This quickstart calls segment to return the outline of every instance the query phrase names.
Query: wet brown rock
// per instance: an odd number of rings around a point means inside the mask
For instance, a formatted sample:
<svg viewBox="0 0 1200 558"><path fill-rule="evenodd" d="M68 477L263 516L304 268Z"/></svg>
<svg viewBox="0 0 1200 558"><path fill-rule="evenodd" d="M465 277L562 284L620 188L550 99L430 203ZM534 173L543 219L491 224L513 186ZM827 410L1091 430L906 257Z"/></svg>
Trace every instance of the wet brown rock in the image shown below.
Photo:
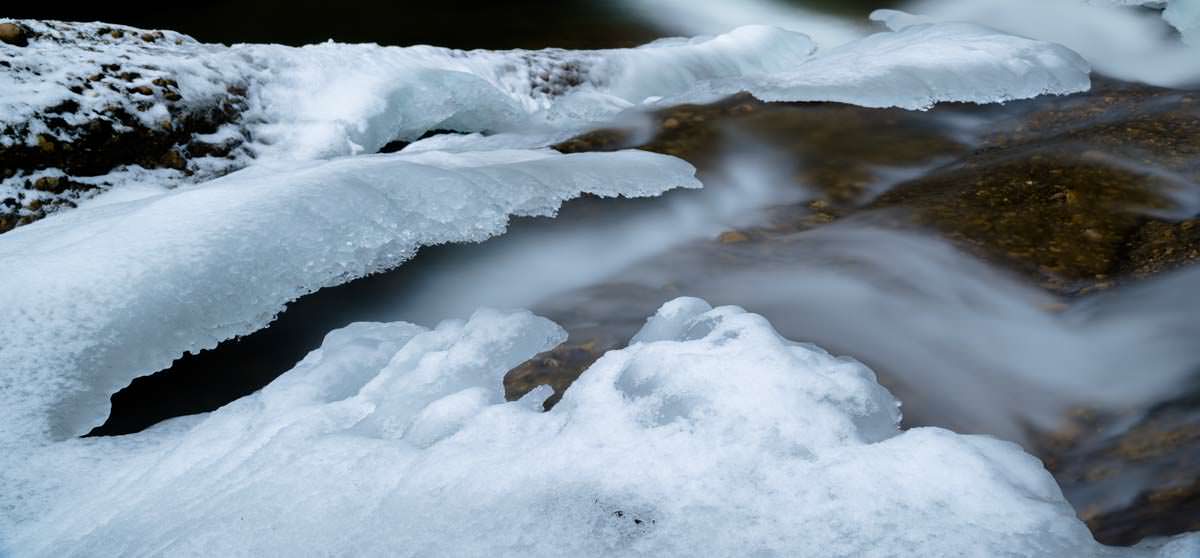
<svg viewBox="0 0 1200 558"><path fill-rule="evenodd" d="M29 36L29 32L24 26L14 23L0 23L0 42L19 47L23 47L28 46Z"/></svg>
<svg viewBox="0 0 1200 558"><path fill-rule="evenodd" d="M33 186L35 190L46 192L61 193L66 189L62 187L65 185L66 180L60 177L43 177L36 180Z"/></svg>
<svg viewBox="0 0 1200 558"><path fill-rule="evenodd" d="M602 129L583 134L551 147L562 153L576 153L598 151L612 151L633 146L633 135L630 131L615 129Z"/></svg>
<svg viewBox="0 0 1200 558"><path fill-rule="evenodd" d="M1144 277L1170 270L1200 261L1200 219L1192 219L1179 222L1174 222L1154 220L1146 222L1130 239L1128 256L1120 272L1139 277Z"/></svg>
<svg viewBox="0 0 1200 558"><path fill-rule="evenodd" d="M987 145L957 163L900 185L877 199L873 208L901 208L910 212L915 223L937 229L979 255L1033 277L1046 288L1065 293L1082 293L1113 285L1112 278L1119 280L1178 267L1199 257L1196 234L1185 224L1160 215L1178 210L1169 193L1181 187L1177 177L1190 181L1200 180L1200 113L1190 101L1191 93L1100 82L1101 94L1039 101L1040 109L1014 117L1010 126L997 126Z"/></svg>
<svg viewBox="0 0 1200 558"><path fill-rule="evenodd" d="M868 204L867 209L901 209L912 217L906 224L935 228L980 256L1033 277L1046 288L1068 294L1105 289L1125 279L1177 267L1200 257L1196 227L1152 215L1174 208L1168 192L1180 186L1177 179L1200 183L1200 103L1194 103L1196 94L1097 80L1093 94L1042 98L1007 107L942 106L928 113L860 108L830 103L762 103L743 95L713 105L673 107L657 113L658 130L646 143L634 143L635 133L609 130L583 135L557 147L568 152L634 147L679 156L698 166L702 180L725 145L757 139L796 163L795 183L821 191L820 206L778 211L777 228L800 230L829 223ZM983 145L971 151L956 138L951 121L959 114L992 121ZM933 167L944 165L880 194L887 185L880 169Z"/></svg>
<svg viewBox="0 0 1200 558"><path fill-rule="evenodd" d="M600 347L596 339L581 343L566 343L556 348L538 355L509 372L504 380L508 400L518 399L537 387L548 384L555 392L544 404L545 409L550 409L559 401L567 388L592 364L606 351L617 347L613 346Z"/></svg>
<svg viewBox="0 0 1200 558"><path fill-rule="evenodd" d="M1118 288L1124 283L1200 261L1200 217L1187 215L1200 208L1176 204L1173 193L1194 193L1200 181L1200 106L1198 93L1108 82L1097 77L1094 92L1067 97L1047 97L996 107L943 106L926 113L865 109L826 103L764 104L745 97L703 107L676 107L653 115L659 127L642 144L633 132L590 134L564 143L565 149L592 150L632 147L679 155L706 172L728 144L750 145L746 138L761 141L796 166L791 179L820 193L816 201L768 209L771 225L743 232L755 242L700 242L688 249L694 257L733 269L788 257L786 244L796 233L843 218L869 218L899 227L921 226L951 238L961 247L1064 295L1042 309L1053 314L1068 310L1073 296ZM1085 409L1076 410L1062 431L1033 434L1028 449L1044 461L1101 542L1130 545L1144 538L1200 529L1200 411L1200 395L1143 416L1101 416ZM610 322L621 295L596 296L606 307L576 321L583 323ZM557 356L536 365L545 377L568 377L575 372ZM917 169L886 192L880 193L881 168ZM972 132L978 143L954 135L955 123L985 122ZM903 397L909 409L922 409L920 398ZM652 307L626 308L627 315L640 317ZM672 296L663 291L656 303Z"/></svg>
<svg viewBox="0 0 1200 558"><path fill-rule="evenodd" d="M1070 281L1089 281L1097 275L1117 273L1125 253L1126 239L1140 227L1143 220L1132 208L1163 203L1146 184L1151 178L1104 165L1091 164L1066 154L1038 159L1022 154L1014 157L984 158L917 180L881 197L876 207L902 207L912 210L919 223L937 228L986 257L1007 260L1006 264L1042 279L1060 278Z"/></svg>
<svg viewBox="0 0 1200 558"><path fill-rule="evenodd" d="M1193 390L1176 399L1133 417L1118 413L1100 414L1083 408L1072 412L1058 431L1033 433L1027 448L1041 458L1100 542L1113 545L1131 545L1147 537L1169 535L1196 530L1200 525L1200 448L1200 393Z"/></svg>
<svg viewBox="0 0 1200 558"><path fill-rule="evenodd" d="M52 153L57 151L57 144L53 138L44 134L38 136L36 143L37 149L45 153Z"/></svg>
<svg viewBox="0 0 1200 558"><path fill-rule="evenodd" d="M687 105L665 109L654 114L658 126L653 135L642 142L634 130L604 130L583 135L554 147L564 152L602 151L634 147L684 158L699 168L701 175L719 165L717 156L730 145L745 145L749 149L765 150L766 144L794 162L796 184L821 189L829 203L847 207L857 206L867 202L876 194L868 186L878 182L881 168L929 165L942 158L965 152L965 148L949 131L930 124L927 114L888 109L873 109L830 103L763 103L747 95L739 95L712 105ZM760 141L764 147L754 147Z"/></svg>
<svg viewBox="0 0 1200 558"><path fill-rule="evenodd" d="M163 168L168 168L178 170L184 170L187 166L187 161L178 150L172 150L165 153L159 161L160 166Z"/></svg>
<svg viewBox="0 0 1200 558"><path fill-rule="evenodd" d="M721 233L718 237L718 242L725 244L732 244L750 241L750 237L743 232L734 230Z"/></svg>
<svg viewBox="0 0 1200 558"><path fill-rule="evenodd" d="M725 145L757 139L796 163L795 182L823 193L814 206L775 210L775 228L789 232L828 224L859 209L903 209L912 219L897 225L933 227L980 256L1033 277L1046 288L1069 295L1108 288L1132 276L1153 273L1194 261L1198 256L1196 229L1191 225L1151 216L1173 207L1167 192L1179 186L1171 176L1200 183L1200 108L1191 93L1097 80L1095 93L1065 97L1046 97L1006 107L942 106L928 113L860 108L830 103L762 103L743 95L713 105L673 107L655 114L660 127L648 141L634 144L634 132L607 130L581 136L557 146L564 153L634 147L679 156L698 166L702 180ZM971 151L955 136L953 120L958 114L991 120L984 144ZM879 169L937 167L880 195L888 186Z"/></svg>

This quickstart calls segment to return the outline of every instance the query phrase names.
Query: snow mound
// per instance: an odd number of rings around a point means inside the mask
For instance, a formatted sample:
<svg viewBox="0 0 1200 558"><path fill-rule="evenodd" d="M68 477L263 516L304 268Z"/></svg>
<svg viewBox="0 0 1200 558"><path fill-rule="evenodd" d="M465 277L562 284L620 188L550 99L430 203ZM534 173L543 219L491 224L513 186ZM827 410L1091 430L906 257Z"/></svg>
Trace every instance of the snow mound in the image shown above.
<svg viewBox="0 0 1200 558"><path fill-rule="evenodd" d="M0 406L10 413L0 425L0 452L7 442L60 438L84 433L106 416L109 395L136 377L163 368L186 351L197 351L265 326L290 301L309 292L399 265L423 246L451 242L476 242L504 232L509 215L552 216L563 201L585 193L601 196L654 196L674 187L699 187L692 166L675 158L638 151L565 155L547 149L450 154L434 152L350 157L321 162L259 165L200 185L184 187L130 201L85 207L0 235L0 388Z"/></svg>
<svg viewBox="0 0 1200 558"><path fill-rule="evenodd" d="M99 440L71 440L21 455L0 456L0 478L24 478L18 492L3 490L0 500L18 519L3 542L13 554L25 556L121 555L594 556L1099 556L1190 556L1200 547L1195 535L1126 550L1096 545L1040 462L1010 443L933 428L898 430L898 404L864 365L779 336L764 319L735 307L712 308L702 300L681 298L664 305L626 349L610 352L583 374L551 412L539 412L545 388L514 402L504 402L501 379L506 370L566 338L560 327L526 312L479 311L466 321L446 321L431 331L408 324L356 324L329 334L322 347L263 390L205 416L168 423L143 434Z"/></svg>

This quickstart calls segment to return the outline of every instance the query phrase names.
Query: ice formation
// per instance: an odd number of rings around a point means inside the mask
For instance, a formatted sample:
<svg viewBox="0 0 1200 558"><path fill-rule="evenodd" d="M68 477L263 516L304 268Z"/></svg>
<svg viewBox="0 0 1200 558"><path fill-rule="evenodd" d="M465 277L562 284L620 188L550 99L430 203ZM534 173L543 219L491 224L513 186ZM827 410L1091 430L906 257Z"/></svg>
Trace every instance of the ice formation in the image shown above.
<svg viewBox="0 0 1200 558"><path fill-rule="evenodd" d="M925 109L942 102L990 103L1088 90L1090 66L1075 53L1061 46L1005 34L973 24L942 23L907 26L892 32L878 33L824 52L805 61L787 72L750 76L736 80L712 80L673 101L707 101L745 90L763 101L834 101L870 107L897 107L909 109Z"/></svg>
<svg viewBox="0 0 1200 558"><path fill-rule="evenodd" d="M906 25L821 51L802 34L754 25L713 37L663 40L632 50L457 51L433 47L204 45L182 35L107 25L27 21L29 46L0 45L0 148L46 154L80 141L98 121L118 132L167 129L173 167L153 168L127 161L91 174L46 164L0 183L0 198L16 194L20 181L90 181L96 189L138 183L138 189L0 235L0 549L0 555L294 554L421 555L692 555L698 552L755 556L960 554L1185 556L1200 546L1195 536L1125 551L1097 546L1039 463L1012 444L935 429L898 430L897 402L861 364L782 339L761 317L687 298L666 304L624 350L612 352L588 370L551 413L537 412L545 390L505 404L499 378L511 367L564 340L562 329L529 313L488 311L429 330L410 324L356 324L329 334L323 347L260 392L204 416L176 419L144 433L110 439L68 439L102 420L110 393L181 355L263 327L290 301L303 294L400 264L423 245L480 240L503 232L511 215L549 215L574 195L652 196L674 187L697 187L692 166L674 158L633 151L568 155L538 149L372 154L394 140L415 140L431 130L522 133L527 147L633 109L712 100L744 90L766 101L829 101L919 109L944 101L992 102L1085 90L1089 65L1067 48L960 23ZM191 118L205 125L179 132L162 124Z"/></svg>
<svg viewBox="0 0 1200 558"><path fill-rule="evenodd" d="M248 106L242 119L254 141L254 151L298 159L371 152L394 140L411 140L434 128L469 132L511 130L536 125L576 124L602 121L649 98L683 95L710 80L751 76L811 74L806 78L827 85L853 85L881 78L874 74L859 76L850 69L827 75L812 75L837 63L839 59L810 68L801 64L821 58L806 35L772 27L745 26L719 36L659 41L637 48L593 51L462 51L424 46L402 48L326 43L297 48L274 45L206 45L174 33L150 42L137 38L141 30L96 24L58 24L23 22L36 36L27 48L3 46L14 67L3 72L0 124L17 128L28 122L23 136L2 140L35 142L37 134L54 133L39 110L68 101L79 102L80 109L63 117L71 125L102 117L105 106L116 103L147 126L158 126L168 114L166 94L129 96L121 89L155 85L155 79L172 79L178 84L169 89L199 106L231 95L229 88L236 85ZM1073 58L1054 46L977 29L950 31L911 32L886 44L906 49L909 58L927 57L955 38L969 47L980 43L984 48L969 53L962 47L955 54L912 69L918 72L959 75L969 80L974 74L993 70L1010 56L1033 62L1028 54L1037 52L1050 71L1073 64ZM948 99L986 102L1010 98L1006 92L977 87L963 87L947 92ZM76 93L70 89L83 76L97 76L104 86ZM876 88L898 90L902 107L905 82L894 79L876 84ZM879 39L862 45L861 59L877 54ZM112 71L139 74L117 88ZM1036 93L1078 91L1078 75L1069 86ZM910 70L907 58L894 58L898 71ZM122 39L111 39L100 30L122 30ZM105 70L104 65L121 62L120 70ZM931 47L918 50L927 38Z"/></svg>
<svg viewBox="0 0 1200 558"><path fill-rule="evenodd" d="M706 100L745 91L771 101L836 101L873 106L923 108L940 101L990 102L1087 89L1087 68L1074 54L1057 46L963 25L937 26L880 34L820 53L806 35L772 27L746 26L718 36L662 40L638 48L589 51L461 51L427 46L395 47L326 43L297 48L274 45L208 45L179 34L108 25L21 21L32 37L28 47L0 44L0 54L7 64L0 73L0 147L17 153L20 160L43 162L0 181L0 198L19 204L22 216L65 195L67 201L126 182L156 181L165 185L200 181L255 162L314 159L373 152L396 140L411 141L432 130L479 132L580 130L633 108ZM151 161L107 161L105 168L71 168L77 161L64 154L73 142L134 132L154 139L163 152ZM45 188L34 185L41 178L55 179ZM74 188L63 195L60 179Z"/></svg>
<svg viewBox="0 0 1200 558"><path fill-rule="evenodd" d="M9 411L0 427L0 452L14 440L32 441L82 434L105 417L109 395L137 376L159 370L187 351L196 351L265 326L288 302L304 294L400 264L422 246L450 242L480 241L504 231L510 215L553 215L562 201L586 192L600 196L653 196L675 187L698 187L692 166L678 159L639 151L562 155L548 149L449 154L434 152L350 157L321 162L258 165L216 180L124 202L85 207L0 235L0 366L0 406Z"/></svg>
<svg viewBox="0 0 1200 558"><path fill-rule="evenodd" d="M566 338L560 327L526 312L479 311L466 321L446 321L431 331L405 323L359 323L329 334L323 346L265 389L205 416L181 419L129 437L69 441L0 457L0 500L10 523L0 527L0 549L20 556L139 555L580 556L932 556L1194 556L1200 541L1194 534L1127 550L1097 545L1039 461L1011 443L934 428L898 430L898 404L863 364L781 338L764 319L731 306L713 309L700 299L681 298L663 305L626 349L610 352L585 372L552 411L539 411L545 389L506 404L500 381L507 369Z"/></svg>
<svg viewBox="0 0 1200 558"><path fill-rule="evenodd" d="M1084 56L1098 72L1124 79L1165 86L1192 85L1200 81L1200 46L1195 39L1198 3L1194 0L1173 0L1169 3L1133 0L914 0L904 5L905 11L923 16L923 21L962 21L979 23L1005 32L1061 44ZM1133 9L1133 4L1167 6L1162 14L1150 10ZM1184 35L1182 43L1175 35L1172 24Z"/></svg>
<svg viewBox="0 0 1200 558"><path fill-rule="evenodd" d="M207 45L175 33L150 32L116 25L20 21L33 38L27 47L0 44L6 64L0 74L0 142L38 147L49 140L76 141L90 122L114 121L118 133L134 125L156 130L195 111L226 105L233 113L218 131L195 138L202 143L247 142L229 155L235 165L245 165L251 156L259 160L300 160L374 152L393 140L414 140L433 128L469 132L561 127L602 120L651 96L678 95L700 80L780 71L809 56L813 46L805 35L761 27L740 28L722 36L651 44L640 48L593 51L462 51L427 46L395 47L325 43L296 48L273 45ZM189 171L201 178L221 172L232 163L189 155Z"/></svg>
<svg viewBox="0 0 1200 558"><path fill-rule="evenodd" d="M95 204L0 238L0 262L8 270L0 294L0 339L0 374L15 387L0 394L3 404L23 409L22 419L0 426L0 441L76 435L102 417L107 395L133 377L157 369L182 354L264 326L289 299L400 263L422 244L480 239L501 232L508 214L548 214L563 200L584 191L605 195L654 195L672 186L696 186L690 165L663 157L634 153L557 157L541 152L503 150L362 157L395 139L413 139L432 129L537 132L600 122L631 107L708 100L746 90L768 101L834 100L867 105L923 108L940 101L989 102L1086 89L1088 67L1067 49L961 24L922 26L876 35L818 55L807 36L775 28L747 26L716 37L665 40L634 49L599 51L460 51L424 46L401 48L327 43L300 48L271 45L204 45L181 35L114 26L25 21L32 38L28 46L0 45L8 65L0 74L0 119L7 148L70 145L92 122L149 127L190 110L216 110L228 121L190 141L231 146L225 157L190 157L185 169L118 168L104 176L81 179L109 185L123 180L143 186L123 202ZM197 180L251 162L255 164L241 172L169 194L157 191L179 179ZM62 171L46 167L41 178L62 178ZM66 113L46 109L74 103Z"/></svg>

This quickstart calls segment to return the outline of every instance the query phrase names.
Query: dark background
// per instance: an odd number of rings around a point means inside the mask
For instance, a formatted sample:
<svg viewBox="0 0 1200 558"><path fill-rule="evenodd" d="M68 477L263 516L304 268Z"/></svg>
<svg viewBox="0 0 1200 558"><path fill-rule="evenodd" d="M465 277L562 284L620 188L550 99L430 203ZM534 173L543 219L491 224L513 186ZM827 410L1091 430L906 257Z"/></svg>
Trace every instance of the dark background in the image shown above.
<svg viewBox="0 0 1200 558"><path fill-rule="evenodd" d="M2 10L5 17L109 22L154 29L169 29L185 33L205 42L268 42L298 45L334 39L340 42L372 42L395 45L428 44L459 48L539 48L550 46L569 48L591 48L634 45L656 37L655 33L620 10L618 2L585 0L516 0L496 1L474 0L428 0L419 2L370 0L218 0L178 2L134 0L119 2L96 2L89 6L72 6L66 3L14 3Z"/></svg>
<svg viewBox="0 0 1200 558"><path fill-rule="evenodd" d="M392 45L430 44L458 48L595 48L632 46L657 38L661 33L638 21L615 0L341 0L204 0L183 2L128 0L72 6L69 2L11 2L0 11L4 17L116 23L151 29L168 29L182 32L205 42L268 42L298 45L334 39L340 42L373 42ZM793 3L850 15L864 16L871 8L893 3L888 0L792 0Z"/></svg>

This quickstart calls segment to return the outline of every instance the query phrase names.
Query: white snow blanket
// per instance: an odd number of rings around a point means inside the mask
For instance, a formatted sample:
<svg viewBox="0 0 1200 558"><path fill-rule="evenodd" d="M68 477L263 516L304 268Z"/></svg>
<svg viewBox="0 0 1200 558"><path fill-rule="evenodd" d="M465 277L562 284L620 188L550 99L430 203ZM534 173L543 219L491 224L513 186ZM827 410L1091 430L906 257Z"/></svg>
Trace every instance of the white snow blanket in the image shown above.
<svg viewBox="0 0 1200 558"><path fill-rule="evenodd" d="M500 379L508 369L566 338L559 326L526 312L477 311L469 320L446 321L431 331L406 323L358 323L329 334L323 346L265 389L207 415L178 419L140 434L115 438L72 440L30 452L0 454L1 551L16 556L636 556L766 556L821 557L1033 556L1192 557L1200 550L1195 534L1126 550L1097 545L1040 462L1012 443L933 428L898 430L899 404L864 365L779 336L764 319L731 306L713 309L700 299L681 298L663 305L626 349L610 352L589 368L549 413L539 410L546 388L506 404Z"/></svg>

